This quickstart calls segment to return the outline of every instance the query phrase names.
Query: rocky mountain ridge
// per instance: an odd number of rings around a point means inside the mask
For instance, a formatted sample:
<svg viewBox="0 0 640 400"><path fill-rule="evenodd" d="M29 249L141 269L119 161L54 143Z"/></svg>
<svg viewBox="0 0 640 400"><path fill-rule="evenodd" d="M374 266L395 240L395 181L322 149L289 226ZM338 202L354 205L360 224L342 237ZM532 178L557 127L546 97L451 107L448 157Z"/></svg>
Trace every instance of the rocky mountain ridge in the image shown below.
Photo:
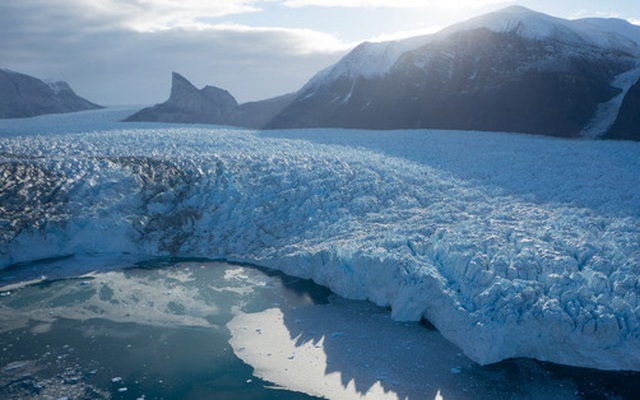
<svg viewBox="0 0 640 400"><path fill-rule="evenodd" d="M19 118L30 117L44 114L61 113L103 108L77 95L65 81L46 82L31 76L0 68L0 118Z"/></svg>
<svg viewBox="0 0 640 400"><path fill-rule="evenodd" d="M179 73L173 71L171 93L169 99L163 103L146 108L128 117L125 121L146 121L180 123L195 123L242 126L254 128L262 128L268 121L270 117L280 112L288 103L292 99L292 95L287 95L272 99L256 102L252 102L239 105L235 99L228 91L212 86L207 86L202 89L198 89Z"/></svg>

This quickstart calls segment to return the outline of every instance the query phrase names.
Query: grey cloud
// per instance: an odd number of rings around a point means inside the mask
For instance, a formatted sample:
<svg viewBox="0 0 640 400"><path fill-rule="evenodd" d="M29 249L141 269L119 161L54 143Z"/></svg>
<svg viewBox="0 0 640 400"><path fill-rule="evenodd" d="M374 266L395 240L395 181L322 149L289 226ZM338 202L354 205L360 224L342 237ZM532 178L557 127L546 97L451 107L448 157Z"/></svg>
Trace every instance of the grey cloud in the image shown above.
<svg viewBox="0 0 640 400"><path fill-rule="evenodd" d="M81 14L83 9L53 9L51 1L29 0L15 4L0 3L0 66L40 77L67 80L79 94L93 101L105 104L148 104L164 101L169 94L170 71L178 71L198 86L213 84L227 89L241 101L261 99L296 90L316 72L336 61L344 52L309 52L305 54L295 51L302 39L294 33L282 30L194 29L176 29L147 33L128 30L120 26L117 20L99 19Z"/></svg>

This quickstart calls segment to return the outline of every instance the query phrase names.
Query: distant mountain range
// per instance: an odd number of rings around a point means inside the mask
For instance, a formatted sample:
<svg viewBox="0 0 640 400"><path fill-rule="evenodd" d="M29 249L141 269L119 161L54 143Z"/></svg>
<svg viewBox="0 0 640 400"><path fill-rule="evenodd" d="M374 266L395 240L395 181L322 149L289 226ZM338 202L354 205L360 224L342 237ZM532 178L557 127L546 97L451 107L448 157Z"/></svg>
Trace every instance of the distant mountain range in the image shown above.
<svg viewBox="0 0 640 400"><path fill-rule="evenodd" d="M565 137L601 137L640 140L640 27L623 20L595 18L568 20L553 17L518 6L513 6L448 27L435 34L398 41L361 44L334 65L320 72L296 93L273 99L239 105L227 91L210 87L198 90L175 72L170 100L132 115L128 120L211 123L270 129L289 128L337 127L372 129L403 129L426 128L517 132Z"/></svg>
<svg viewBox="0 0 640 400"><path fill-rule="evenodd" d="M102 107L78 96L66 82L60 81L47 83L35 77L0 68L0 118L19 118L30 117L45 114L62 113L102 108Z"/></svg>

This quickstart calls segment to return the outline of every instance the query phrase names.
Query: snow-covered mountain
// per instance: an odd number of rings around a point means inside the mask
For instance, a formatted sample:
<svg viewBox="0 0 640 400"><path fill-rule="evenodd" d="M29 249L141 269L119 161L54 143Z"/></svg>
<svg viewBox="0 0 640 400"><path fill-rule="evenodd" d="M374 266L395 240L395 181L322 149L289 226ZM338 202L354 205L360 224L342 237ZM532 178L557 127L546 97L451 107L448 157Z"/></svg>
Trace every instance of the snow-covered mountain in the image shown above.
<svg viewBox="0 0 640 400"><path fill-rule="evenodd" d="M80 97L72 90L68 83L61 81L46 82L27 75L4 69L0 69L0 118L20 118L46 114L71 112L101 108L99 106Z"/></svg>
<svg viewBox="0 0 640 400"><path fill-rule="evenodd" d="M580 135L601 136L612 125L625 93L640 76L640 27L615 19L596 19L566 20L535 12L522 7L514 6L451 26L435 34L400 41L380 43L363 43L336 64L316 75L298 92L295 100L269 123L269 128L316 127L346 127L379 129L402 128L432 128L509 131L571 137ZM618 79L624 73L627 79Z"/></svg>

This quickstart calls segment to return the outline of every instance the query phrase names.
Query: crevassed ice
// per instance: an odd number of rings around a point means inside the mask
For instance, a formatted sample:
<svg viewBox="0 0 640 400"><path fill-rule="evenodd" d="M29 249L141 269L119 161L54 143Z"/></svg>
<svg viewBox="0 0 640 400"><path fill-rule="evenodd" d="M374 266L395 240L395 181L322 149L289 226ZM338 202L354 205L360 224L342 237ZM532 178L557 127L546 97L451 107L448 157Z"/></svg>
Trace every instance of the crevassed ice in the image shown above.
<svg viewBox="0 0 640 400"><path fill-rule="evenodd" d="M257 263L316 281L344 296L391 306L393 317L399 320L429 319L471 358L485 364L512 357L527 357L595 368L640 370L640 276L640 217L635 210L610 214L569 202L547 203L491 188L429 165L352 146L324 145L308 141L270 138L258 133L198 128L162 128L55 135L0 138L0 266L56 255L113 252L199 256ZM609 196L638 196L637 190L629 190L604 164L600 172L611 185ZM606 145L631 160L640 150L635 144ZM543 154L545 147L565 143L552 139L530 138L533 147ZM572 163L557 158L558 168ZM510 161L517 177L518 159ZM506 134L502 147L511 145Z"/></svg>

